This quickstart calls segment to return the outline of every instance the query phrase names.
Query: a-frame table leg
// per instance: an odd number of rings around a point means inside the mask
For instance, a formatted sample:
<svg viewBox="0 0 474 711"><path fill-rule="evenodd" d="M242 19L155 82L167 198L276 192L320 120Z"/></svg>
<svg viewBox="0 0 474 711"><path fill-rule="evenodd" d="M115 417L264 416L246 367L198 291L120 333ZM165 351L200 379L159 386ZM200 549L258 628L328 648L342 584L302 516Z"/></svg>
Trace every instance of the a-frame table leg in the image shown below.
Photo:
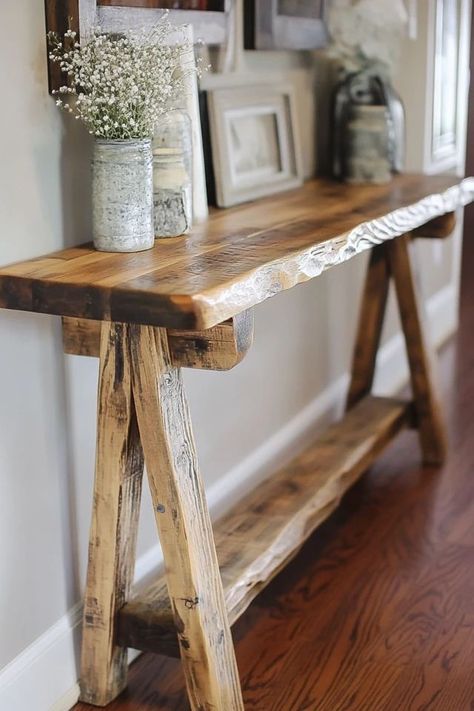
<svg viewBox="0 0 474 711"><path fill-rule="evenodd" d="M404 235L373 248L370 258L362 299L352 364L351 379L347 400L347 409L369 394L372 389L376 360L387 302L390 277L393 277L408 357L417 427L419 431L424 463L437 465L442 463L446 455L446 435L436 388L434 356L425 328L424 304L418 293L417 278L410 259L410 236Z"/></svg>
<svg viewBox="0 0 474 711"><path fill-rule="evenodd" d="M130 326L133 379L133 391L156 519L165 562L167 585L176 626L190 703L193 711L242 711L243 707L238 673L212 531L203 484L199 472L189 413L180 372L171 363L166 330L142 326Z"/></svg>
<svg viewBox="0 0 474 711"><path fill-rule="evenodd" d="M410 235L403 235L374 248L371 254L362 299L352 365L351 380L347 400L347 409L369 394L372 389L376 360L387 302L390 278L393 277L407 351L409 364L416 424L419 431L424 463L438 465L444 461L446 454L446 436L436 384L434 354L426 333L423 300L419 297L416 273L410 259Z"/></svg>
<svg viewBox="0 0 474 711"><path fill-rule="evenodd" d="M81 701L103 706L113 700L127 684L127 650L117 645L115 632L117 611L127 601L133 577L143 469L143 460L132 396L127 327L120 324L103 323L101 336L96 463L93 506L84 610L81 674Z"/></svg>
<svg viewBox="0 0 474 711"><path fill-rule="evenodd" d="M415 409L423 456L423 460L426 464L441 465L446 457L447 440L437 388L437 384L434 375L436 371L433 350L425 329L424 304L418 293L417 275L413 268L410 256L410 236L404 235L387 243L387 252L390 270L394 280L402 325L406 343Z"/></svg>
<svg viewBox="0 0 474 711"><path fill-rule="evenodd" d="M373 248L369 258L369 262L362 297L352 363L350 384L347 399L347 409L351 408L364 397L370 394L373 383L377 353L380 341L387 301L390 279L385 244L381 244Z"/></svg>

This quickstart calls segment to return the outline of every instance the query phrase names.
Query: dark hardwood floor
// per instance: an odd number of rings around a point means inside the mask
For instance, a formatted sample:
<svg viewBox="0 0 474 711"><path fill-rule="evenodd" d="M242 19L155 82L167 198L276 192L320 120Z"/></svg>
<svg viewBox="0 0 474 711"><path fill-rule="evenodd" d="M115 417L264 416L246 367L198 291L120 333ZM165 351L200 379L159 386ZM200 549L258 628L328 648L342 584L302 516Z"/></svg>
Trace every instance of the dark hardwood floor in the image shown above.
<svg viewBox="0 0 474 711"><path fill-rule="evenodd" d="M442 395L451 438L448 462L440 471L420 466L417 437L412 433L402 434L373 468L350 491L335 514L312 537L292 564L267 588L233 629L247 711L474 711L474 307L474 249L465 250L460 333L442 350L441 361ZM146 654L131 667L129 688L107 708L111 711L184 711L188 709L179 662ZM95 707L79 704L74 711L91 711Z"/></svg>

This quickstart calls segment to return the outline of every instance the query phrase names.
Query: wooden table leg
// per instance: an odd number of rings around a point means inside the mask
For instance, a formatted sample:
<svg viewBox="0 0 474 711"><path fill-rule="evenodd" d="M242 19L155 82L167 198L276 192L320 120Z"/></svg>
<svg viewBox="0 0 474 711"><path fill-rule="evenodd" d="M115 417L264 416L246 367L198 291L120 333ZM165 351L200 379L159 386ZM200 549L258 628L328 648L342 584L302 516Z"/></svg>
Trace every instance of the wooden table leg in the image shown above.
<svg viewBox="0 0 474 711"><path fill-rule="evenodd" d="M347 410L353 406L371 392L373 383L376 361L376 357L380 341L387 301L390 277L387 260L385 245L381 244L373 248L370 256L362 298L352 363L351 378L347 399Z"/></svg>
<svg viewBox="0 0 474 711"><path fill-rule="evenodd" d="M394 280L401 319L407 350L415 408L423 455L424 463L439 465L445 460L447 443L441 408L434 378L434 355L424 325L424 301L419 298L417 280L412 267L409 250L410 244L409 236L405 235L387 242L387 252L391 274Z"/></svg>
<svg viewBox="0 0 474 711"><path fill-rule="evenodd" d="M142 326L130 326L133 379L133 392L158 529L165 562L167 585L179 640L181 655L191 707L196 711L241 711L243 706L236 662L205 494L198 467L189 413L179 369L172 366L166 331Z"/></svg>
<svg viewBox="0 0 474 711"><path fill-rule="evenodd" d="M127 650L115 643L116 612L128 598L134 570L136 539L140 503L143 468L143 458L133 404L126 325L103 323L101 335L96 469L84 613L81 670L81 701L103 706L115 698L126 685L127 671Z"/></svg>

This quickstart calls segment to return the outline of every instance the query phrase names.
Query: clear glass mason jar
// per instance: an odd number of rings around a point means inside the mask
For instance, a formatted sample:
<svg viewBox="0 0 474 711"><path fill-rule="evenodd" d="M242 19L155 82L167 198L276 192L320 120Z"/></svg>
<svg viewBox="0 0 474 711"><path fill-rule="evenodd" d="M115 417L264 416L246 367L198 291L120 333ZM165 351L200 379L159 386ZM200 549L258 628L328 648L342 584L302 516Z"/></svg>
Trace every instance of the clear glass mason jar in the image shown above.
<svg viewBox="0 0 474 711"><path fill-rule="evenodd" d="M118 252L134 252L150 249L154 243L153 214L153 160L151 139L135 140L118 140L96 139L92 164L92 206L94 247L99 251Z"/></svg>
<svg viewBox="0 0 474 711"><path fill-rule="evenodd" d="M190 232L192 225L192 127L190 118L186 112L179 110L172 110L162 116L156 126L153 142L154 225L156 238L176 236Z"/></svg>

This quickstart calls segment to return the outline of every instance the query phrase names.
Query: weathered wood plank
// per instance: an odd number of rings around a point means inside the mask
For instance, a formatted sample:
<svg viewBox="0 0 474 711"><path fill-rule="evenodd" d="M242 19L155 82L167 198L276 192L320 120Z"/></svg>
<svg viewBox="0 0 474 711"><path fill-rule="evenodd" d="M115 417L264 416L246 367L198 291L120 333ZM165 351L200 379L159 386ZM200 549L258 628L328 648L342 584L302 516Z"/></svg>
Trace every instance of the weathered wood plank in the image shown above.
<svg viewBox="0 0 474 711"><path fill-rule="evenodd" d="M102 322L79 318L67 317L62 317L62 329L63 347L64 353L71 355L77 355L89 357L98 357L100 352L100 339Z"/></svg>
<svg viewBox="0 0 474 711"><path fill-rule="evenodd" d="M0 269L0 307L92 319L147 324L163 327L197 330L207 329L261 302L279 292L307 280L373 246L410 231L471 201L474 196L474 179L466 179L460 183L456 177L401 175L385 186L349 186L322 179L311 180L300 189L228 210L214 212L207 221L197 225L191 235L167 240L157 240L154 249L138 254L111 254L95 252L89 244L77 249L74 256L65 258L61 252Z"/></svg>
<svg viewBox="0 0 474 711"><path fill-rule="evenodd" d="M437 392L436 370L433 350L426 331L423 299L419 298L419 289L417 275L412 266L409 249L410 245L409 237L405 236L391 242L387 247L390 268L394 281L399 309L407 350L416 416L416 424L419 431L424 463L438 465L444 462L447 448L447 439L439 396Z"/></svg>
<svg viewBox="0 0 474 711"><path fill-rule="evenodd" d="M320 523L336 508L342 495L370 465L381 451L411 419L411 405L399 401L369 396L354 406L341 422L334 425L303 453L269 480L263 483L235 506L233 510L215 525L215 538L229 619L232 624L244 611L257 594L283 567ZM145 650L177 655L177 647L175 627L164 579L161 579L124 606L119 615L119 637L122 644Z"/></svg>
<svg viewBox="0 0 474 711"><path fill-rule="evenodd" d="M248 310L223 323L205 331L183 331L170 329L166 332L173 366L214 370L228 370L240 363L252 344L253 336L253 314ZM69 317L62 318L64 352L68 354L95 357L99 356L101 322L88 319L80 319Z"/></svg>
<svg viewBox="0 0 474 711"><path fill-rule="evenodd" d="M81 671L81 700L98 705L105 705L118 695L126 685L127 667L127 655L125 650L116 643L116 612L127 601L134 572L135 552L143 468L143 458L132 399L130 363L126 327L114 324L104 324L102 333L99 383L96 470L84 608Z"/></svg>
<svg viewBox="0 0 474 711"><path fill-rule="evenodd" d="M379 245L373 249L370 256L359 315L359 319L353 355L350 383L347 400L347 408L351 407L371 392L375 370L376 358L381 336L388 295L390 278L386 253L384 245Z"/></svg>
<svg viewBox="0 0 474 711"><path fill-rule="evenodd" d="M166 330L148 327L130 326L134 397L154 508L166 569L166 582L175 628L177 632L190 703L193 710L244 711L235 657L204 489L199 472L188 408L182 384L180 370L172 366Z"/></svg>

